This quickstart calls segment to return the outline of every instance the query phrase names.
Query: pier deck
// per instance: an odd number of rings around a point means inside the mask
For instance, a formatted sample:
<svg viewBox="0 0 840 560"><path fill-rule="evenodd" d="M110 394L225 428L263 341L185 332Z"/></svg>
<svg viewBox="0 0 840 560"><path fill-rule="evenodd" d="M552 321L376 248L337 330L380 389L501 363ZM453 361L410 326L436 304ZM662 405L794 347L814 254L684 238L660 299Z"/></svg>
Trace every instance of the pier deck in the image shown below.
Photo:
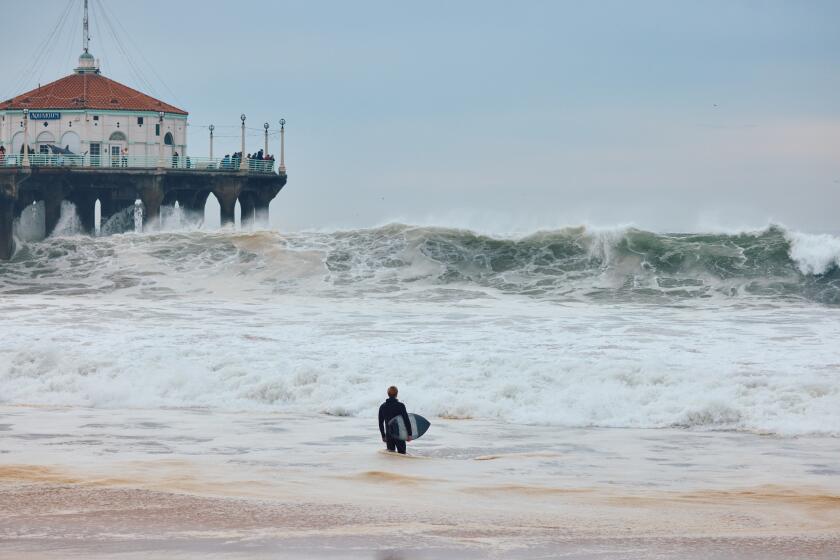
<svg viewBox="0 0 840 560"><path fill-rule="evenodd" d="M78 162L74 164L65 160L39 160L39 155L30 155L29 167L22 166L22 161L5 159L0 165L0 259L10 259L14 251L13 223L29 205L40 201L44 202L46 235L52 233L60 218L62 201L73 201L84 232L93 232L95 225L95 203L99 201L103 221L122 209L134 205L138 199L143 204L144 225L159 220L161 206L179 203L180 207L194 211L203 211L208 196L213 193L219 201L221 224L233 224L236 201L240 202L243 227L252 224L268 225L268 205L288 181L285 172L277 173L261 160L249 160L222 165L222 161L194 160L182 157L166 166L140 167L138 161L92 162Z"/></svg>

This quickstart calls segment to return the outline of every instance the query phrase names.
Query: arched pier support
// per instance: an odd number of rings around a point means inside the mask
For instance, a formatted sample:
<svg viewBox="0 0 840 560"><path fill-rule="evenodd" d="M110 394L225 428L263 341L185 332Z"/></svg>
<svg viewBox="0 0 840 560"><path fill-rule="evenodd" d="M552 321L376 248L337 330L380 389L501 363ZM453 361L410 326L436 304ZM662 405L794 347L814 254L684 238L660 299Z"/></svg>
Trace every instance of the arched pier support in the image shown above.
<svg viewBox="0 0 840 560"><path fill-rule="evenodd" d="M13 226L15 214L15 200L13 199L4 197L0 194L0 260L7 260L11 258L14 250Z"/></svg>
<svg viewBox="0 0 840 560"><path fill-rule="evenodd" d="M269 188L254 192L255 211L254 222L255 227L260 228L268 228L270 224L269 206L271 201L275 198L280 191L280 188Z"/></svg>
<svg viewBox="0 0 840 560"><path fill-rule="evenodd" d="M253 193L248 192L244 192L239 195L239 200L241 212L241 230L249 230L253 229L255 218L255 213L256 203Z"/></svg>
<svg viewBox="0 0 840 560"><path fill-rule="evenodd" d="M21 192L17 201L15 205L15 219L20 219L24 211L37 201L35 193L29 192Z"/></svg>
<svg viewBox="0 0 840 560"><path fill-rule="evenodd" d="M68 198L75 206L77 215L79 219L82 232L90 234L95 232L95 212L96 192L75 192ZM59 215L61 204L59 201Z"/></svg>
<svg viewBox="0 0 840 560"><path fill-rule="evenodd" d="M118 212L122 209L109 193L101 193L99 197L100 205L100 229Z"/></svg>
<svg viewBox="0 0 840 560"><path fill-rule="evenodd" d="M53 233L61 217L61 207L65 197L64 189L62 185L53 185L44 189L42 193L44 203L45 219L45 235L48 237Z"/></svg>
<svg viewBox="0 0 840 560"><path fill-rule="evenodd" d="M138 194L138 197L141 201L143 205L143 223L144 227L160 225L160 208L165 195L163 187L162 174L143 178Z"/></svg>
<svg viewBox="0 0 840 560"><path fill-rule="evenodd" d="M239 181L231 180L220 181L212 191L218 200L220 207L220 219L222 227L231 226L235 224L235 206L243 187Z"/></svg>
<svg viewBox="0 0 840 560"><path fill-rule="evenodd" d="M255 209L255 215L253 223L255 227L263 229L268 227L270 223L269 204L260 202L256 204Z"/></svg>
<svg viewBox="0 0 840 560"><path fill-rule="evenodd" d="M189 191L184 193L179 202L188 214L187 218L196 221L199 227L203 224L205 208L209 194L211 194L207 191Z"/></svg>
<svg viewBox="0 0 840 560"><path fill-rule="evenodd" d="M7 260L11 258L15 250L14 239L14 222L17 204L20 197L20 190L21 184L27 180L30 172L26 171L21 173L6 173L0 177L0 260Z"/></svg>

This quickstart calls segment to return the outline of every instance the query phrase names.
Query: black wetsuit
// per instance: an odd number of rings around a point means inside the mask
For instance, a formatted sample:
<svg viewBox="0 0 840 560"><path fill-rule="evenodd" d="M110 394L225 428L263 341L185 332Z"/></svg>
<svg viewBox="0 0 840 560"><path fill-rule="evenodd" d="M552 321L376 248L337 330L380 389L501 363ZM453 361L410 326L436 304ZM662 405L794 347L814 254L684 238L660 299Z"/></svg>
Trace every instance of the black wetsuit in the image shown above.
<svg viewBox="0 0 840 560"><path fill-rule="evenodd" d="M410 421L404 404L400 402L395 398L388 398L380 407L378 416L379 422L379 429L389 451L397 451L402 454L406 454L406 442L391 437L387 432L387 426L390 420L398 416L402 416L406 426L407 433L410 437L412 434Z"/></svg>

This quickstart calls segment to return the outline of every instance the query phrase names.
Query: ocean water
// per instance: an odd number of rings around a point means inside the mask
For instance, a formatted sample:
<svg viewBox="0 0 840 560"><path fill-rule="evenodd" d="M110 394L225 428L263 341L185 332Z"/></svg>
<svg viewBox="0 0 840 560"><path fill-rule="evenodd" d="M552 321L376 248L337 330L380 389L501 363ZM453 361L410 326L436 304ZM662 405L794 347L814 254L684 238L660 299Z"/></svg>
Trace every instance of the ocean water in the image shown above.
<svg viewBox="0 0 840 560"><path fill-rule="evenodd" d="M398 224L364 230L325 232L203 231L198 217L167 208L160 231L135 234L136 212L128 208L103 225L101 237L81 236L72 206L66 207L56 235L42 241L36 204L19 224L19 251L0 267L0 536L8 553L25 558L54 552L68 558L278 558L534 558L619 556L623 558L837 558L840 553L840 479L836 463L840 440L840 238L772 228L735 234L663 234L631 229L570 228L516 237ZM430 418L433 427L402 456L384 452L375 421L378 406L392 383L409 409Z"/></svg>
<svg viewBox="0 0 840 560"><path fill-rule="evenodd" d="M394 224L372 229L333 232L205 231L195 228L91 237L78 235L69 217L51 239L23 235L14 260L0 263L0 404L125 409L198 408L222 412L313 414L373 418L387 386L396 383L410 408L432 418L492 420L515 425L572 428L669 428L679 430L727 430L786 436L840 436L840 239L829 235L808 235L777 227L735 234L662 234L633 229L598 230L576 227L516 237L487 235L463 230ZM129 211L116 219L131 225L135 217ZM110 223L103 231L125 230Z"/></svg>

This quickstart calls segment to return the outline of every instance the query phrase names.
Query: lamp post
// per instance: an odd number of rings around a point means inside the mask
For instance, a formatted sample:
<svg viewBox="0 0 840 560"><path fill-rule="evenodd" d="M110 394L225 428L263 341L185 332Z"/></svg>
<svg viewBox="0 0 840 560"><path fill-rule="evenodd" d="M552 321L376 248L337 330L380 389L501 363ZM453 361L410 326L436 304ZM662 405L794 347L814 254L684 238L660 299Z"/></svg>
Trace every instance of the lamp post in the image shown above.
<svg viewBox="0 0 840 560"><path fill-rule="evenodd" d="M268 157L268 137L269 123L265 122L267 123L264 123L265 134L264 151L264 157Z"/></svg>
<svg viewBox="0 0 840 560"><path fill-rule="evenodd" d="M28 138L28 117L29 111L28 107L23 109L24 133L24 151L22 165L26 168L30 167L29 153Z"/></svg>
<svg viewBox="0 0 840 560"><path fill-rule="evenodd" d="M209 157L212 163L213 156L213 152L214 130L215 126L211 124L209 127L210 135L210 152Z"/></svg>
<svg viewBox="0 0 840 560"><path fill-rule="evenodd" d="M280 158L279 173L284 174L286 171L284 153L284 135L285 131L284 127L286 122L285 119L280 119L281 130L280 135L281 133L281 145Z"/></svg>
<svg viewBox="0 0 840 560"><path fill-rule="evenodd" d="M247 163L245 153L245 128L246 116L243 112L240 117L242 122L241 127L241 142L240 165L240 170L247 170Z"/></svg>
<svg viewBox="0 0 840 560"><path fill-rule="evenodd" d="M165 112L160 111L158 117L159 115L159 153L158 168L164 168L164 135L163 124Z"/></svg>

